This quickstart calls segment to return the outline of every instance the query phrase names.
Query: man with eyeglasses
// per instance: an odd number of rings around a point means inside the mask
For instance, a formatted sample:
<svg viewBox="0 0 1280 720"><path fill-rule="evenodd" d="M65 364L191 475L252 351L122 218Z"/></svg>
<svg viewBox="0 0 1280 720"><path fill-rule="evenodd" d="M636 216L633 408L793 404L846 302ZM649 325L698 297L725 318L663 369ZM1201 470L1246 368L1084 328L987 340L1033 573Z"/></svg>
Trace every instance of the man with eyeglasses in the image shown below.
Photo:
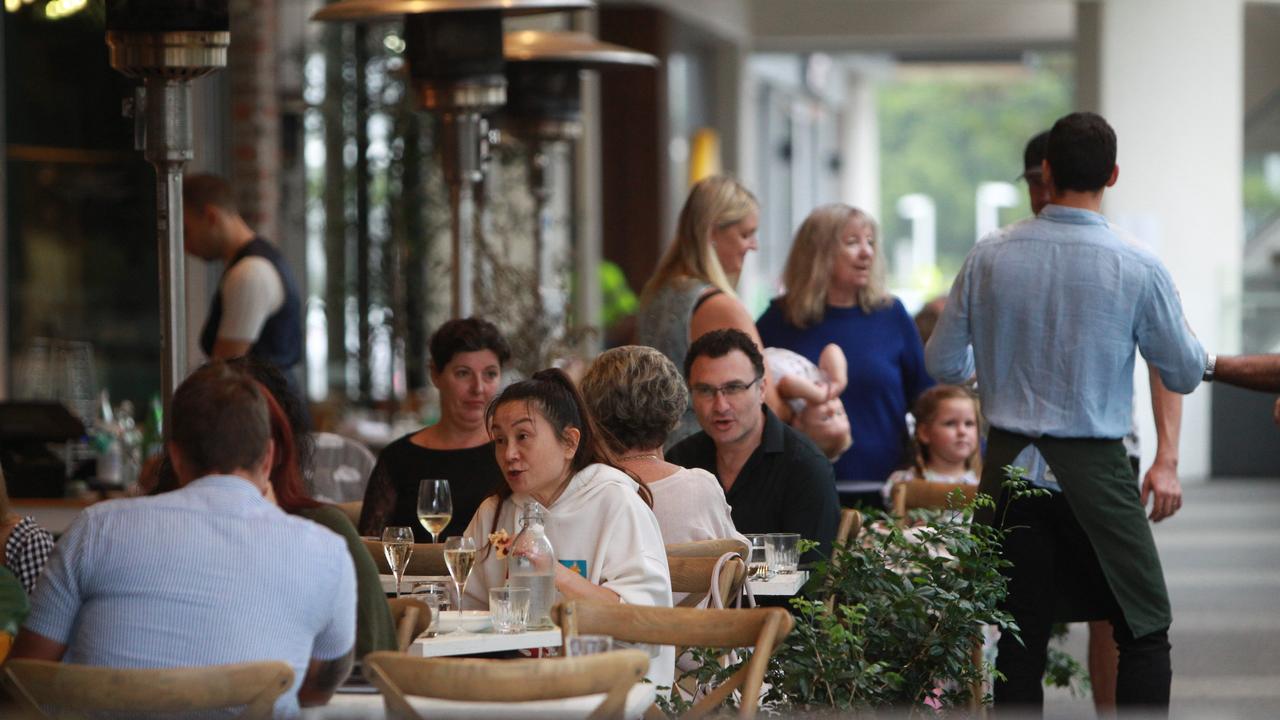
<svg viewBox="0 0 1280 720"><path fill-rule="evenodd" d="M780 421L763 402L766 381L763 356L751 338L738 330L724 329L705 334L691 344L683 365L691 392L693 408L702 430L672 447L665 458L676 465L707 470L717 477L732 508L733 525L742 533L793 532L820 543L818 552L828 554L839 521L839 505L831 463L807 437ZM818 559L816 552L804 556L803 561Z"/></svg>

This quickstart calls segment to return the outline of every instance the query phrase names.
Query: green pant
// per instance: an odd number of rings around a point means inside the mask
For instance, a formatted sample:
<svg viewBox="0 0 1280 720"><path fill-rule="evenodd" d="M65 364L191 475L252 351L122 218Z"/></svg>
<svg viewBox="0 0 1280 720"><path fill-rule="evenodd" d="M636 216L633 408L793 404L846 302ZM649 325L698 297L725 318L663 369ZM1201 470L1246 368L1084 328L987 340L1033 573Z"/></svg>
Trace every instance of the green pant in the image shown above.
<svg viewBox="0 0 1280 720"><path fill-rule="evenodd" d="M979 514L978 521L999 524L1004 504L1010 501L1003 487L1004 466L1009 465L1029 443L1036 446L1057 478L1070 508L1092 544L1105 579L1134 636L1139 637L1170 627L1172 618L1169 600L1158 555L1133 471L1120 440L1035 438L1004 431L993 427L990 432L980 490L997 499L997 510ZM1069 552L1068 548L1059 548L1058 553Z"/></svg>

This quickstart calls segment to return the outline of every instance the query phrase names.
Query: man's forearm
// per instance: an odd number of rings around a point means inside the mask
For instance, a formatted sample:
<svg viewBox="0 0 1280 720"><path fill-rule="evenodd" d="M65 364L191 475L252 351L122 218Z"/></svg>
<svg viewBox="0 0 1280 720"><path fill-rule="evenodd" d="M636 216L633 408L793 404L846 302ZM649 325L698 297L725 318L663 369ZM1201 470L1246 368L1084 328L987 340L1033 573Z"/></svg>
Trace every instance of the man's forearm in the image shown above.
<svg viewBox="0 0 1280 720"><path fill-rule="evenodd" d="M354 661L354 646L346 655L330 660L312 660L308 667L306 676L298 692L299 704L304 707L322 705L327 703L335 690L350 674Z"/></svg>
<svg viewBox="0 0 1280 720"><path fill-rule="evenodd" d="M1213 376L1214 381L1263 392L1280 392L1280 354L1265 354L1263 355L1217 356Z"/></svg>
<svg viewBox="0 0 1280 720"><path fill-rule="evenodd" d="M1149 364L1149 379L1152 409L1156 427L1157 441L1156 462L1163 462L1176 467L1179 455L1178 447L1182 412L1182 396L1167 389L1162 382L1158 369Z"/></svg>

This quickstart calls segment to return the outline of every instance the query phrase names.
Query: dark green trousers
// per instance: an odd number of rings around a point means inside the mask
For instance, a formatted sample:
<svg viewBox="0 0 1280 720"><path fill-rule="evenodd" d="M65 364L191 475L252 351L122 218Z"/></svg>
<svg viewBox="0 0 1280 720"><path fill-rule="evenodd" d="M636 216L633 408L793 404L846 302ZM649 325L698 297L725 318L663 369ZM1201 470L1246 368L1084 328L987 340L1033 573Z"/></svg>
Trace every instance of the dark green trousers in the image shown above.
<svg viewBox="0 0 1280 720"><path fill-rule="evenodd" d="M1105 580L1133 635L1139 637L1168 628L1172 620L1170 604L1160 562L1132 468L1120 440L1033 438L992 428L989 436L980 490L997 499L997 510L978 515L979 522L999 524L1008 498L1002 487L1004 466L1009 465L1028 444L1035 444L1056 476L1072 512L1092 545ZM1071 548L1058 548L1059 555L1070 556Z"/></svg>

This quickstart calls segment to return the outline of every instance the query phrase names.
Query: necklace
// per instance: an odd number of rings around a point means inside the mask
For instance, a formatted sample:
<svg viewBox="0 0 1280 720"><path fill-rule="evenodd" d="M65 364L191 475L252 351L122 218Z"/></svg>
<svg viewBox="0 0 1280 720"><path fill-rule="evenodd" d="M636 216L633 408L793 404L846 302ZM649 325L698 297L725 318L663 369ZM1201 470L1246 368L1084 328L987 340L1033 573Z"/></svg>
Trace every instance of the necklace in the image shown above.
<svg viewBox="0 0 1280 720"><path fill-rule="evenodd" d="M648 453L646 454L639 454L619 457L619 461L623 462L632 460L649 459L656 461L661 461L661 458L655 453Z"/></svg>

